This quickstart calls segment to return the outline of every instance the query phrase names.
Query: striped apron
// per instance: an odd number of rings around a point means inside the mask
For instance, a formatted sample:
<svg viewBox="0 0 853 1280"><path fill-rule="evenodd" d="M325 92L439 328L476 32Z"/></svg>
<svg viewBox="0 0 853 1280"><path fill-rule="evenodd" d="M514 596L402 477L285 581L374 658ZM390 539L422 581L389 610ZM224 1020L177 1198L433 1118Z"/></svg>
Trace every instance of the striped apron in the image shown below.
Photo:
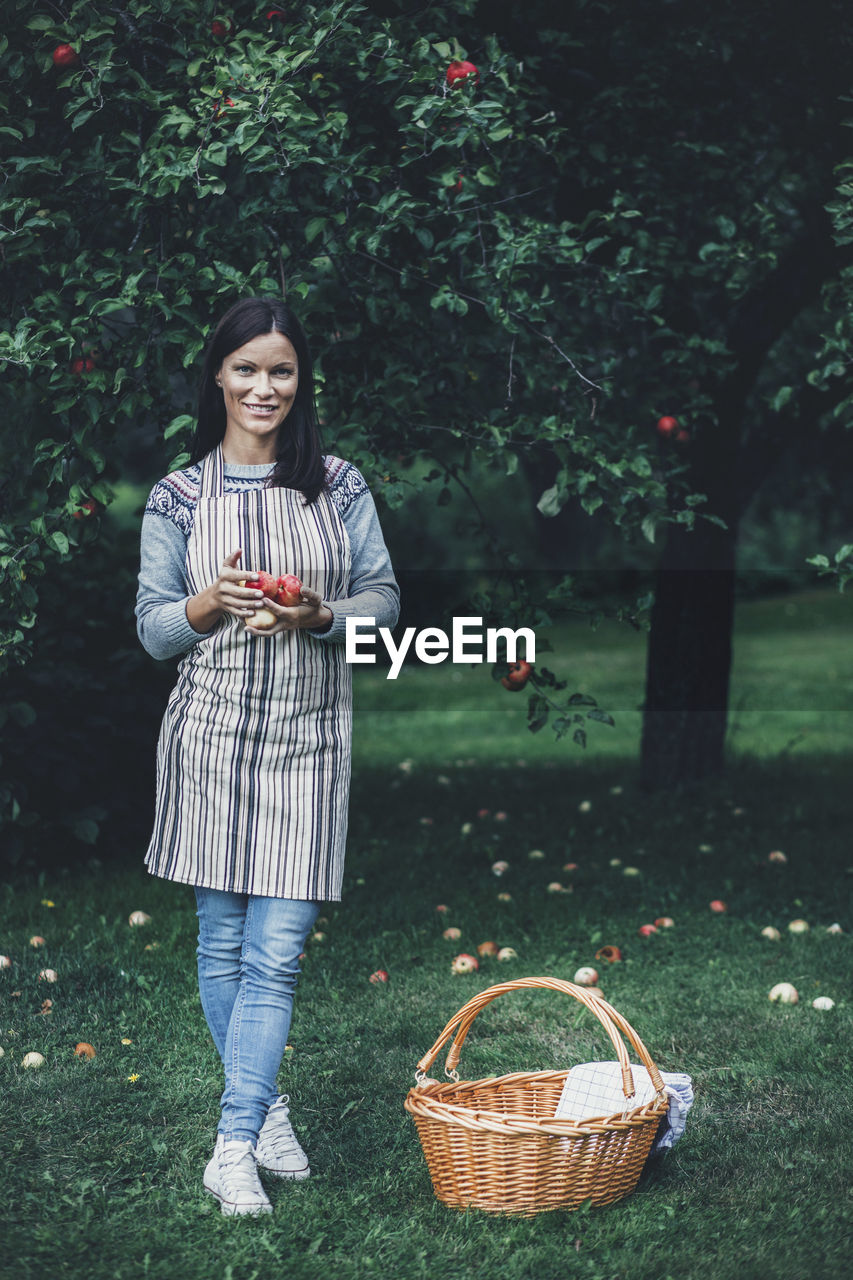
<svg viewBox="0 0 853 1280"><path fill-rule="evenodd" d="M342 646L322 643L299 629L264 638L248 635L242 621L226 614L211 635L198 641L179 663L177 683L167 705L158 742L155 827L144 863L152 874L181 883L258 895L311 900L340 899L349 794L351 743L351 673ZM243 568L294 574L329 602L347 596L351 561L349 538L336 508L324 492L310 505L296 489L260 487L225 496L221 447L206 456L186 564L189 592L195 594L216 580L226 555L241 546Z"/></svg>

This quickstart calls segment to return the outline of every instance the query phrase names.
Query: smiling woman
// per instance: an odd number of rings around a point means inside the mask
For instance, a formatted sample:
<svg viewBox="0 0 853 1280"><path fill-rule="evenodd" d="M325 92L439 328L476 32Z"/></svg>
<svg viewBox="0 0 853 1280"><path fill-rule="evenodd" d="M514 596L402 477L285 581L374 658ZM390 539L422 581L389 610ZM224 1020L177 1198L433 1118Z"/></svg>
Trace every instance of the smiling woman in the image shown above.
<svg viewBox="0 0 853 1280"><path fill-rule="evenodd" d="M226 1076L217 1141L203 1181L226 1215L268 1213L272 1208L258 1177L258 1165L283 1178L307 1178L309 1164L291 1128L287 1098L277 1093L276 1080L284 1052L301 955L322 901L340 899L347 825L351 750L351 680L344 652L347 617L366 615L391 628L397 619L398 593L371 496L363 478L351 464L321 454L314 404L311 355L300 325L283 301L247 298L227 311L213 335L204 361L192 465L161 480L152 490L144 517L137 616L140 640L154 657L182 656L158 743L156 813L146 863L152 875L194 886L199 920L198 973L201 1003ZM286 605L265 597L260 583L271 576L291 577L299 591ZM275 618L269 627L253 621L261 601Z"/></svg>
<svg viewBox="0 0 853 1280"><path fill-rule="evenodd" d="M222 391L226 417L226 427L223 447L230 461L249 464L274 461L279 430L294 404L299 381L297 352L287 337L275 331L255 338L227 356L214 381Z"/></svg>

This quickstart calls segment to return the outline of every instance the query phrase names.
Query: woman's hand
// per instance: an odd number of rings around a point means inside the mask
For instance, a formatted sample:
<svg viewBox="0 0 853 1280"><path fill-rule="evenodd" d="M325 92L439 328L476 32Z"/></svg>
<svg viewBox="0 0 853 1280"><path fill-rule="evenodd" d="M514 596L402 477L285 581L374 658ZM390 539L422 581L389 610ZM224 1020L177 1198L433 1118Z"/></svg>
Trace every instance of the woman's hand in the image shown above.
<svg viewBox="0 0 853 1280"><path fill-rule="evenodd" d="M224 561L217 579L201 592L189 598L186 607L187 618L194 630L203 634L211 630L225 613L241 619L249 618L264 600L263 592L251 585L257 578L257 574L236 568L243 552L236 548Z"/></svg>
<svg viewBox="0 0 853 1280"><path fill-rule="evenodd" d="M286 631L305 629L325 631L330 629L333 619L332 611L322 601L322 597L311 589L303 586L300 595L300 603L295 606L282 606L268 598L263 600L263 608L276 615L277 620L274 625L263 629L253 627L250 616L246 621L246 629L253 635L261 637L274 635Z"/></svg>

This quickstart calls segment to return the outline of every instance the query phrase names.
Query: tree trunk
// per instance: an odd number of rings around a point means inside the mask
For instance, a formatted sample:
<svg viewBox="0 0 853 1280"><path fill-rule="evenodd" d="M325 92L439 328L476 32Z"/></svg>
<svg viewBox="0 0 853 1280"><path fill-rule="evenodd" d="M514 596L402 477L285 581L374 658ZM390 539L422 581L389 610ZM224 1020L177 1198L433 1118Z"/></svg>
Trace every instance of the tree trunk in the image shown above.
<svg viewBox="0 0 853 1280"><path fill-rule="evenodd" d="M646 689L641 750L641 784L648 789L691 783L720 771L723 767L731 663L737 526L731 516L727 530L707 523L691 532L680 526L672 526L658 572L647 655Z"/></svg>

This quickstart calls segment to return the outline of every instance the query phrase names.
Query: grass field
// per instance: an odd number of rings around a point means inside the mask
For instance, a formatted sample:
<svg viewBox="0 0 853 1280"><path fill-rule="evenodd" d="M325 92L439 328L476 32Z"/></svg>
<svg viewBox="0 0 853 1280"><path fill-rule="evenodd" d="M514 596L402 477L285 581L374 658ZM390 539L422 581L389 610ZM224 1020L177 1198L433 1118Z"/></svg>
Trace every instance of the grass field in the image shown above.
<svg viewBox="0 0 853 1280"><path fill-rule="evenodd" d="M5 1176L0 1277L113 1280L261 1280L353 1280L380 1275L402 1280L560 1280L571 1275L591 1280L836 1280L849 1268L851 884L849 726L853 687L845 600L824 595L749 605L739 619L732 764L725 778L683 795L637 789L632 721L642 689L642 644L628 633L565 632L573 672L617 715L617 730L595 727L587 752L524 730L522 707L486 680L490 710L482 710L483 672L411 672L391 692L378 671L356 681L359 731L345 899L326 908L325 941L310 943L280 1086L292 1096L294 1120L314 1170L306 1184L272 1186L275 1215L263 1220L225 1220L200 1185L216 1126L220 1068L197 1001L192 891L147 877L137 849L96 849L98 863L13 881L0 893L0 950L15 962L0 974L0 1107ZM435 1200L413 1125L401 1107L417 1062L450 1016L477 990L532 973L565 977L596 963L607 998L636 1026L661 1069L689 1071L698 1095L682 1143L646 1171L635 1194L610 1208L515 1219L449 1210ZM464 1046L462 1076L567 1066L612 1053L590 1015L551 992L515 992L481 1014ZM489 938L518 952L516 961L483 960L478 974L452 976L450 958ZM798 987L798 1005L771 1004L767 992L780 980ZM593 957L605 942L622 947L624 962L606 967ZM676 926L640 940L637 927L665 914ZM148 927L131 929L127 916L139 908L152 915ZM78 1040L96 1046L93 1061L73 1057ZM20 1067L28 1050L45 1055L38 1071ZM385 987L367 981L378 966L391 974ZM799 916L812 927L796 937L786 925ZM811 1007L818 994L837 1002L829 1013ZM50 987L37 978L47 965L60 975ZM768 923L782 931L778 943L760 937ZM441 937L447 924L461 928L458 943ZM490 869L498 858L511 864L500 879ZM767 862L772 849L786 852L786 865ZM716 897L729 904L724 915L708 910ZM572 892L547 893L555 879Z"/></svg>

